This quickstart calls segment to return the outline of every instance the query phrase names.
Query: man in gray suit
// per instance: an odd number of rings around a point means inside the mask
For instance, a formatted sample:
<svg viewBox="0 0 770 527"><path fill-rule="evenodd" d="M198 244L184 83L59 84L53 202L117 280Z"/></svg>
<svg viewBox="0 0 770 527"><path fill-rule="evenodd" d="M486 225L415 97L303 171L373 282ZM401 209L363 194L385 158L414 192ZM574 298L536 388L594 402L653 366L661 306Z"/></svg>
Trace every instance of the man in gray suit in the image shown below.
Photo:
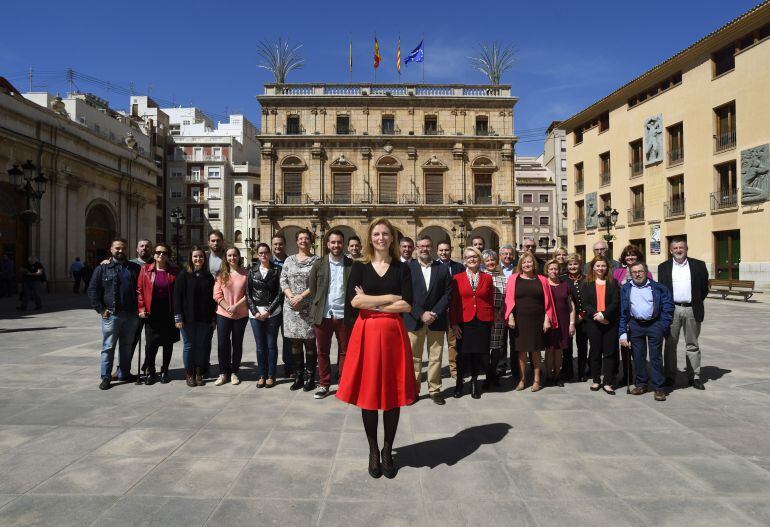
<svg viewBox="0 0 770 527"><path fill-rule="evenodd" d="M328 233L326 245L328 253L314 263L309 275L309 287L311 302L311 310L316 338L319 376L319 387L314 396L317 400L328 396L331 383L331 369L330 354L332 335L336 336L338 345L338 377L342 373L349 331L353 324L354 318L349 305L345 300L348 280L353 261L344 255L344 234L338 230L333 230Z"/></svg>

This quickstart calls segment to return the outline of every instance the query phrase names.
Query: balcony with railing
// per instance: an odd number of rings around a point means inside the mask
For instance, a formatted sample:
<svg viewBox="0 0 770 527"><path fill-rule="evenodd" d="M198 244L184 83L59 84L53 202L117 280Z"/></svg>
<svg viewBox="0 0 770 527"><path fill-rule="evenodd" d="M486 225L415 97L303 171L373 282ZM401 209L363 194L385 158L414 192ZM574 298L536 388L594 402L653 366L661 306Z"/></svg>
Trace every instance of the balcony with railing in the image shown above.
<svg viewBox="0 0 770 527"><path fill-rule="evenodd" d="M401 135L401 129L394 125L380 125L379 130L380 135Z"/></svg>
<svg viewBox="0 0 770 527"><path fill-rule="evenodd" d="M737 190L731 189L724 189L710 194L711 210L713 212L729 210L736 210L738 207Z"/></svg>
<svg viewBox="0 0 770 527"><path fill-rule="evenodd" d="M643 223L645 219L644 208L642 207L633 207L630 209L628 209L628 224L634 224Z"/></svg>
<svg viewBox="0 0 770 527"><path fill-rule="evenodd" d="M264 96L294 96L298 97L317 96L352 97L366 96L411 97L498 98L511 98L511 85L419 84L379 84L363 83L341 84L280 84L272 83L265 85Z"/></svg>
<svg viewBox="0 0 770 527"><path fill-rule="evenodd" d="M677 148L669 150L668 155L668 166L673 166L681 164L684 162L684 148Z"/></svg>
<svg viewBox="0 0 770 527"><path fill-rule="evenodd" d="M373 201L373 194L370 192L366 193L344 193L326 194L326 204L350 205L363 204L371 204Z"/></svg>
<svg viewBox="0 0 770 527"><path fill-rule="evenodd" d="M291 123L284 126L284 135L302 135L306 134L305 127L298 123Z"/></svg>
<svg viewBox="0 0 770 527"><path fill-rule="evenodd" d="M684 198L667 201L669 202L664 203L664 218L669 219L679 217L683 217L685 214L685 202Z"/></svg>
<svg viewBox="0 0 770 527"><path fill-rule="evenodd" d="M442 128L437 126L425 126L423 129L423 134L426 135L430 136L439 135L444 135L444 132Z"/></svg>
<svg viewBox="0 0 770 527"><path fill-rule="evenodd" d="M275 203L281 205L293 205L308 204L312 203L309 195L305 193L293 192L285 192L282 194L277 194L275 198Z"/></svg>
<svg viewBox="0 0 770 527"><path fill-rule="evenodd" d="M736 147L736 132L737 131L733 130L718 134L714 136L715 142L715 151L720 152L731 149Z"/></svg>
<svg viewBox="0 0 770 527"><path fill-rule="evenodd" d="M630 163L630 177L631 179L643 176L643 161L637 161Z"/></svg>
<svg viewBox="0 0 770 527"><path fill-rule="evenodd" d="M482 126L476 126L473 131L475 136L497 136L497 134L492 127Z"/></svg>
<svg viewBox="0 0 770 527"><path fill-rule="evenodd" d="M503 201L500 194L496 195L486 195L482 193L478 193L474 195L470 194L467 196L466 203L472 205L500 205Z"/></svg>
<svg viewBox="0 0 770 527"><path fill-rule="evenodd" d="M610 185L611 181L611 173L609 172L604 172L600 174L600 187L602 187Z"/></svg>
<svg viewBox="0 0 770 527"><path fill-rule="evenodd" d="M348 125L338 125L334 124L334 133L337 135L355 135L355 129Z"/></svg>
<svg viewBox="0 0 770 527"><path fill-rule="evenodd" d="M578 233L584 232L586 227L585 220L585 218L580 218L573 220L573 232Z"/></svg>

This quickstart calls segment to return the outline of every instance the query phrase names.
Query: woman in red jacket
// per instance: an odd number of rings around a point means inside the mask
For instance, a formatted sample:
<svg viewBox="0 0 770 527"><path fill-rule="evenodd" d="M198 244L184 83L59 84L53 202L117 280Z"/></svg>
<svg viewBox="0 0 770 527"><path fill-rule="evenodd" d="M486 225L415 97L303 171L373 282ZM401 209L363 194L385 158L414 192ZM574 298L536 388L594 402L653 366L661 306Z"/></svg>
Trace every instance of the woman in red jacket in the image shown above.
<svg viewBox="0 0 770 527"><path fill-rule="evenodd" d="M464 254L466 270L454 276L452 284L452 301L450 311L450 320L457 339L458 371L454 397L459 398L463 394L463 375L471 373L471 394L474 399L480 398L480 388L477 378L479 372L482 368L482 359L484 354L489 355L492 324L497 319L494 307L494 286L492 276L481 271L482 255L475 247L467 247Z"/></svg>
<svg viewBox="0 0 770 527"><path fill-rule="evenodd" d="M551 289L546 277L537 273L535 257L530 253L526 252L520 257L516 272L509 277L506 287L505 315L508 320L508 325L514 332L515 349L518 353L520 380L516 388L518 392L526 387L526 366L527 352L531 355L534 378L531 390L535 392L541 389L540 379L541 353L545 348L545 333L551 328L558 328L557 314L554 305Z"/></svg>
<svg viewBox="0 0 770 527"><path fill-rule="evenodd" d="M161 242L155 246L154 262L143 266L140 272L137 284L138 316L146 321L146 360L145 364L147 369L146 384L151 386L155 381L155 358L159 347L163 346L163 358L161 372L161 383L167 383L171 380L168 372L172 354L173 344L180 340L179 331L175 326L173 304L173 290L176 277L179 271L177 267L169 262L170 248Z"/></svg>

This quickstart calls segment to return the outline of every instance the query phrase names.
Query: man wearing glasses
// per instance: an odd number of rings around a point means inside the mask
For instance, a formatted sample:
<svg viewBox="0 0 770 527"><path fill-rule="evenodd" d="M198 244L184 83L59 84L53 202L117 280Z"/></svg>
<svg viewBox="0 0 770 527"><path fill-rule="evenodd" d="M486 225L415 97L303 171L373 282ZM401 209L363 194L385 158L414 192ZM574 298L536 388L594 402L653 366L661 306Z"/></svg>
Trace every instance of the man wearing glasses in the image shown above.
<svg viewBox="0 0 770 527"><path fill-rule="evenodd" d="M539 274L544 274L544 266L545 262L536 254L537 245L535 241L529 238L525 238L523 245L523 251L531 253L534 257L536 262L536 272Z"/></svg>
<svg viewBox="0 0 770 527"><path fill-rule="evenodd" d="M674 303L671 295L666 287L648 278L646 264L638 262L630 266L631 280L621 287L621 312L618 326L620 345L631 349L635 368L635 387L630 393L634 395L642 395L648 391L649 379L646 364L648 349L650 358L652 387L655 401L665 401L666 397L662 350L664 339L669 334L674 312Z"/></svg>
<svg viewBox="0 0 770 527"><path fill-rule="evenodd" d="M614 259L610 259L608 255L609 249L607 242L603 240L599 240L593 244L593 252L595 257L602 256L610 260L611 266L611 271L617 270L620 266L620 262ZM587 258L584 267L584 274L587 275L590 268L590 259Z"/></svg>

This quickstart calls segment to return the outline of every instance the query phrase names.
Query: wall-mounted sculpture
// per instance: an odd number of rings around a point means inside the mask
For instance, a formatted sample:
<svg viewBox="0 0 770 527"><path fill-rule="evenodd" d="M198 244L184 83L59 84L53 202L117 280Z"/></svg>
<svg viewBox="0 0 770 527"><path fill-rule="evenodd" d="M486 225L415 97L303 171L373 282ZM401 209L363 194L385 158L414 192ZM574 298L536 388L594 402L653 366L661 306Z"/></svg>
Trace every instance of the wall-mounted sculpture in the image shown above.
<svg viewBox="0 0 770 527"><path fill-rule="evenodd" d="M592 192L585 195L586 217L586 228L589 229L596 228L598 225L598 217L597 192Z"/></svg>
<svg viewBox="0 0 770 527"><path fill-rule="evenodd" d="M752 204L767 201L770 197L770 182L768 178L770 166L770 145L766 144L741 151L741 200L742 204Z"/></svg>
<svg viewBox="0 0 770 527"><path fill-rule="evenodd" d="M644 149L645 167L663 161L663 130L662 113L647 119L644 124Z"/></svg>

